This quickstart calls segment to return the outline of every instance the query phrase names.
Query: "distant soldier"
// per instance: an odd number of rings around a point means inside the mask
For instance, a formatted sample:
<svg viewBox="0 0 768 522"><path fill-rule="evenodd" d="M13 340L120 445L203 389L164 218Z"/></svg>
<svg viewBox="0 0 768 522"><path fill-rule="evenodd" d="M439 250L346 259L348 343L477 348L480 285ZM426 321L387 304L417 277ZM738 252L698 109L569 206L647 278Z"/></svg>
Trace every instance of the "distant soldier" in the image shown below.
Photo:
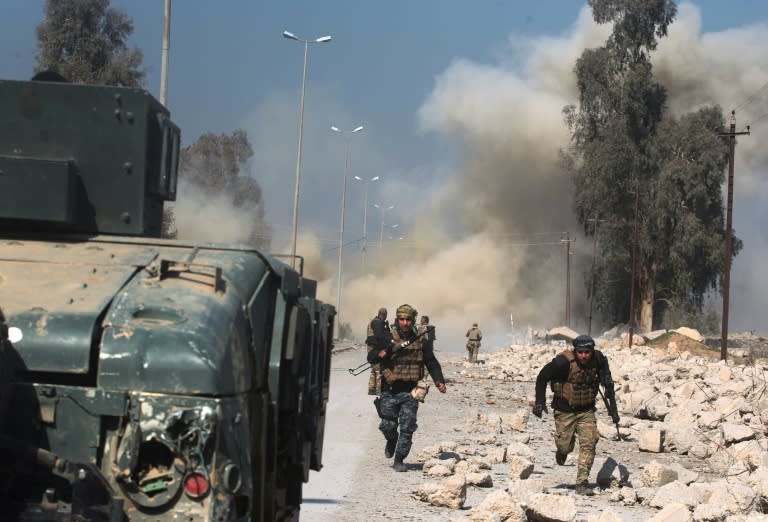
<svg viewBox="0 0 768 522"><path fill-rule="evenodd" d="M368 347L368 352L378 353L382 349L387 349L391 347L392 341L392 336L387 318L388 313L386 308L382 307L378 311L377 315L369 322L367 329L366 343ZM371 374L369 379L368 390L368 395L379 395L381 390L381 376L380 369L378 364L373 364L371 370Z"/></svg>
<svg viewBox="0 0 768 522"><path fill-rule="evenodd" d="M467 331L466 336L468 339L466 346L468 353L468 361L471 363L476 363L482 339L482 332L478 327L478 323L473 323L472 327Z"/></svg>
<svg viewBox="0 0 768 522"><path fill-rule="evenodd" d="M412 437L417 428L417 415L419 403L424 398L417 399L414 393L425 376L425 366L440 392L445 393L446 387L440 364L435 357L430 344L423 341L426 334L420 336L414 324L418 312L408 304L399 306L396 313L396 325L391 329L394 342L391 346L376 353L369 351L368 362L380 364L383 378L379 412L381 420L379 427L386 440L385 455L388 459L394 456L394 471L403 472L408 469L404 462L412 447Z"/></svg>
<svg viewBox="0 0 768 522"><path fill-rule="evenodd" d="M422 315L420 319L420 324L418 329L418 333L423 335L425 343L429 343L429 348L433 349L436 338L435 331L435 327L430 324L430 318L426 315ZM422 334L426 329L427 333Z"/></svg>
<svg viewBox="0 0 768 522"><path fill-rule="evenodd" d="M617 426L619 419L615 406L614 386L607 359L603 353L595 349L595 341L587 335L580 335L573 340L573 350L567 349L559 354L541 369L536 380L533 414L540 418L547 409L545 404L547 382L551 383L554 396L551 404L554 411L556 452L555 457L557 465L564 465L568 454L574 449L576 436L579 440L579 453L576 482L576 493L588 495L593 492L587 485L590 471L594 461L596 444L599 437L595 413L595 399L599 391L599 385L603 384L605 388L605 396L614 403L612 417Z"/></svg>

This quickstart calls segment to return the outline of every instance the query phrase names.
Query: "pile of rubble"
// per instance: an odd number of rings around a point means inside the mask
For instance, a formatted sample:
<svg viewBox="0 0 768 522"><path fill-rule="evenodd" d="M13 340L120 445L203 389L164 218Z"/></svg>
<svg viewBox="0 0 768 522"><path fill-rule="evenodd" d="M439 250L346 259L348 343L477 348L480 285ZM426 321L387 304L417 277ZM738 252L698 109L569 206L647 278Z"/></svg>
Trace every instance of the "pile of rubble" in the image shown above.
<svg viewBox="0 0 768 522"><path fill-rule="evenodd" d="M518 396L516 408L495 409L497 399L486 399L487 407L473 411L461 431L466 435L461 442L446 441L424 449L419 456L425 476L441 479L421 485L414 493L415 497L432 505L464 510L468 490L489 489L488 493L460 518L478 521L505 520L575 521L581 509L581 520L600 522L642 519L656 521L768 521L768 445L765 432L768 425L768 360L744 357L741 364L719 360L719 352L707 347L695 331L680 330L638 339L629 350L626 337L596 338L599 347L608 357L615 382L624 452L595 461L596 481L593 489L601 501L592 504L597 510L585 514L582 499L547 483L553 446L550 433L533 422L526 404L532 398L533 382L539 370L564 348L564 343L519 345L485 356L483 365L466 365L453 380L469 382L487 381L506 384L506 393ZM599 415L598 427L602 438L610 439L618 434L606 415ZM546 464L531 450L539 440L548 447ZM505 483L494 483L492 470L505 466ZM649 514L642 518L626 516L635 508Z"/></svg>

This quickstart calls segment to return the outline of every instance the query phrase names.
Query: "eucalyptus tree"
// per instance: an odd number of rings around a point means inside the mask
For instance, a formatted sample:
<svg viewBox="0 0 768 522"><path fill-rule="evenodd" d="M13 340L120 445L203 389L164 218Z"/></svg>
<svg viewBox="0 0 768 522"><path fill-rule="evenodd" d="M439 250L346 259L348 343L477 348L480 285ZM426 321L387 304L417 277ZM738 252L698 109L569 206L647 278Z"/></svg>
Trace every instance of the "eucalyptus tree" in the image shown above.
<svg viewBox="0 0 768 522"><path fill-rule="evenodd" d="M144 53L138 48L129 48L127 44L128 37L133 33L133 22L124 11L109 7L109 0L47 0L44 7L45 19L37 26L38 51L35 73L51 69L73 83L116 85L142 87L146 72L141 68Z"/></svg>
<svg viewBox="0 0 768 522"><path fill-rule="evenodd" d="M571 133L571 144L563 156L574 183L574 208L588 235L593 233L594 217L600 218L600 249L596 268L595 303L601 318L612 323L626 321L631 309L638 310L640 329L649 330L662 321L664 311L673 308L700 312L705 292L717 286L723 267L723 205L721 192L727 149L715 130L723 124L722 111L717 107L707 107L676 120L666 113L666 89L654 78L650 56L677 14L673 0L588 0L596 23L613 23L613 32L602 47L584 50L574 67L579 93L579 104L563 108Z"/></svg>

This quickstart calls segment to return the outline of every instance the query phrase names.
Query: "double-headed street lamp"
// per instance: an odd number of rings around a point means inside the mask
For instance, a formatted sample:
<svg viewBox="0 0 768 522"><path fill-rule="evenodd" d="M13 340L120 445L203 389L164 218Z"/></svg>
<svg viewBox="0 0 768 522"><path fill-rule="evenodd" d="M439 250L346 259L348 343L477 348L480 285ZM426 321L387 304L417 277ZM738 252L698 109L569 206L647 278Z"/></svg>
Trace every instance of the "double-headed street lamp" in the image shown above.
<svg viewBox="0 0 768 522"><path fill-rule="evenodd" d="M336 305L338 325L340 330L341 324L341 314L340 316L341 304L342 274L342 262L343 244L345 217L345 207L348 167L350 152L350 143L349 136L363 130L364 126L357 126L354 130L348 131L341 130L333 125L330 130L345 135L345 158L343 177L341 206L340 229L339 239L337 295Z"/></svg>
<svg viewBox="0 0 768 522"><path fill-rule="evenodd" d="M396 207L394 205L386 206L375 204L374 203L374 207L379 208L381 212L381 223L379 239L379 248L381 249L383 245L383 233L385 220L385 216L386 212Z"/></svg>
<svg viewBox="0 0 768 522"><path fill-rule="evenodd" d="M331 36L325 36L310 40L301 39L288 31L284 31L282 35L286 38L304 43L304 55L303 70L300 105L298 144L293 207L292 228L292 236L291 257L292 267L295 268L296 262L297 231L298 221L298 210L301 164L302 152L303 130L304 104L307 69L308 47L310 43L323 43L331 41Z"/></svg>
<svg viewBox="0 0 768 522"><path fill-rule="evenodd" d="M368 192L368 185L370 182L374 182L380 179L380 176L375 176L367 180L355 175L354 179L364 183L364 206L363 225L362 246L361 251L362 255L361 266L361 273L365 274L365 258L367 246L367 224Z"/></svg>

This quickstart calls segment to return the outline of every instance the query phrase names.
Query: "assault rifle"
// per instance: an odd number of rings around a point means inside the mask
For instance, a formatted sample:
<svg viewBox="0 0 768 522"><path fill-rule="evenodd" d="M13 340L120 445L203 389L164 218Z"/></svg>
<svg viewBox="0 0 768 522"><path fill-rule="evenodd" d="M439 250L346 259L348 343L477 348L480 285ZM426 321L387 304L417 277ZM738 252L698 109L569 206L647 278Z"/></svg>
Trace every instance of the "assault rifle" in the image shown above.
<svg viewBox="0 0 768 522"><path fill-rule="evenodd" d="M598 392L602 398L606 408L612 420L616 427L617 433L617 440L623 440L619 429L619 416L616 403L615 396L615 392L608 392L609 388L607 386L605 395L598 386Z"/></svg>
<svg viewBox="0 0 768 522"><path fill-rule="evenodd" d="M397 343L393 339L390 354L390 356L393 356L403 349L405 348L424 335L429 332L434 332L435 327L430 325L423 330L411 339ZM373 365L379 363L371 363L367 361L355 368L349 368L348 370L350 374L356 376L373 367Z"/></svg>

